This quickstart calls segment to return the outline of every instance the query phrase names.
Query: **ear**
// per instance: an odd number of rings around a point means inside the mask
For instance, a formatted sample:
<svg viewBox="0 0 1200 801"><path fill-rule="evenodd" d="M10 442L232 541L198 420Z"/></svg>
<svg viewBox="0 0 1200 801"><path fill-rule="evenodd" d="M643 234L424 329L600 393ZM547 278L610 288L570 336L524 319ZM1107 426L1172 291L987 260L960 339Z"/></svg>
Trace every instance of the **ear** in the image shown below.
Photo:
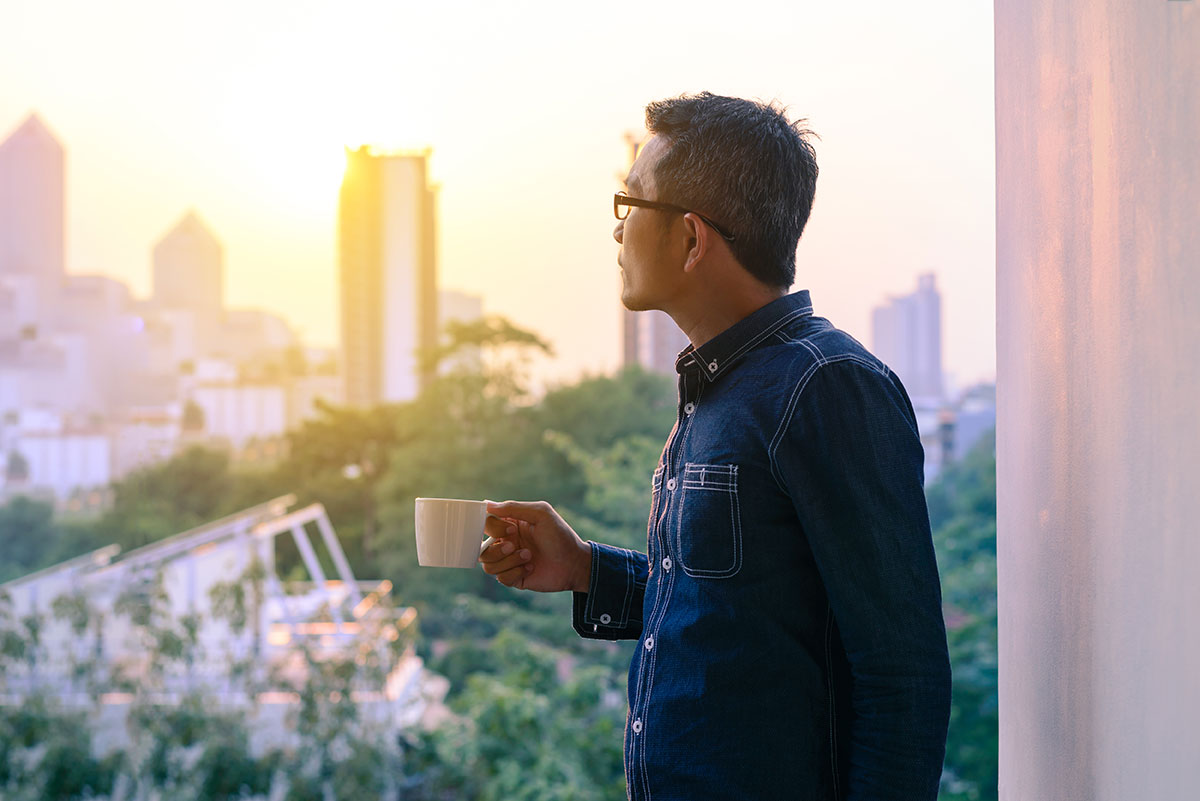
<svg viewBox="0 0 1200 801"><path fill-rule="evenodd" d="M685 272L693 272L705 255L711 245L711 237L714 233L699 217L692 213L686 213L683 218L685 226L691 245L688 251L683 268Z"/></svg>

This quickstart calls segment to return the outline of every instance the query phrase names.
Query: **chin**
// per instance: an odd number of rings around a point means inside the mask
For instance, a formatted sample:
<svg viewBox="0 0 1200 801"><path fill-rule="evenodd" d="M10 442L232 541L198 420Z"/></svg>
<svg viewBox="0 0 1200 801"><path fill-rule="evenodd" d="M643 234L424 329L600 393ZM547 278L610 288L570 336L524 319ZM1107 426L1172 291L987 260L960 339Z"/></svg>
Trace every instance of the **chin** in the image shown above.
<svg viewBox="0 0 1200 801"><path fill-rule="evenodd" d="M621 298L621 303L627 310L636 312L649 310L651 307L645 303L635 295L627 291L623 291Z"/></svg>

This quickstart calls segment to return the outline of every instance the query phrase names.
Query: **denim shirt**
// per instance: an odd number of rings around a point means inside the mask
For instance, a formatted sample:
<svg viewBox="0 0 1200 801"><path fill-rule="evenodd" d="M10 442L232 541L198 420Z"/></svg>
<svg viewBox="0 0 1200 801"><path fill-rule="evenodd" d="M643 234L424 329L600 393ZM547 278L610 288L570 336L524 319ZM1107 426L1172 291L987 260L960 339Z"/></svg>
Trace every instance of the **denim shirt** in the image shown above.
<svg viewBox="0 0 1200 801"><path fill-rule="evenodd" d="M707 343L678 356L678 417L653 476L647 554L593 543L589 592L573 595L573 625L583 638L639 640L629 671L625 759L628 798L640 801L718 799L935 800L943 763L950 702L950 671L938 576L923 488L923 452L911 403L898 377L853 338L813 313L807 290L771 302Z"/></svg>

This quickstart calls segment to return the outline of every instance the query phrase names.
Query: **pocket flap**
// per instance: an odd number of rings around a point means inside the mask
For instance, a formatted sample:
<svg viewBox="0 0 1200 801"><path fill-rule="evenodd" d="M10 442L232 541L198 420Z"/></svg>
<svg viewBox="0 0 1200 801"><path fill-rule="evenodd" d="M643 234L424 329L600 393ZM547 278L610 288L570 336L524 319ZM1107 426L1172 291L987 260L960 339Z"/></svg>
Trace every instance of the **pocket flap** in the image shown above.
<svg viewBox="0 0 1200 801"><path fill-rule="evenodd" d="M695 489L736 492L737 480L737 465L721 465L686 463L683 475L683 486L687 489Z"/></svg>

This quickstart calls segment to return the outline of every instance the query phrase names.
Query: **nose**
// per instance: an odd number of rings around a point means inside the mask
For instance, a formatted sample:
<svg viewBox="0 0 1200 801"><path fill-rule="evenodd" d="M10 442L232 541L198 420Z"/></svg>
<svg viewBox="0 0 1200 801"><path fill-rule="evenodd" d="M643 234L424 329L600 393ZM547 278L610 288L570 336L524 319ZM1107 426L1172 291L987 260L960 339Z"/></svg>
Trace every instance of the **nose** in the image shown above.
<svg viewBox="0 0 1200 801"><path fill-rule="evenodd" d="M613 236L616 242L623 245L623 236L624 220L620 220L614 229Z"/></svg>

